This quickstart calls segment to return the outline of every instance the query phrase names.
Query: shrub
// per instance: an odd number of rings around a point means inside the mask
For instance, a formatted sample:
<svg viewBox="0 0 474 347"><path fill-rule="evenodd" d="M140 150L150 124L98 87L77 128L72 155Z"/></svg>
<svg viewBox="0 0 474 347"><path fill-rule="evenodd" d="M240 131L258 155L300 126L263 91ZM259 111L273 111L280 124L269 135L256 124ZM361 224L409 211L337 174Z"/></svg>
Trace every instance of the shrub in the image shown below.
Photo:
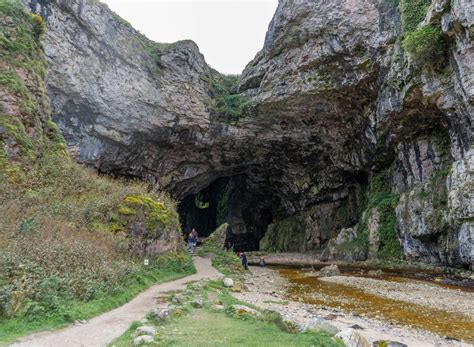
<svg viewBox="0 0 474 347"><path fill-rule="evenodd" d="M32 13L31 12L30 17L35 26L35 33L39 36L43 35L46 31L47 27L45 22L41 16L37 14Z"/></svg>
<svg viewBox="0 0 474 347"><path fill-rule="evenodd" d="M404 48L416 64L420 66L438 66L442 64L445 57L446 48L447 48L444 40L439 29L431 25L425 25L407 34L406 35L403 41L403 46Z"/></svg>
<svg viewBox="0 0 474 347"><path fill-rule="evenodd" d="M404 34L415 30L419 24L423 21L426 15L427 10L431 3L431 0L401 0L400 3L400 12L401 10L403 28Z"/></svg>
<svg viewBox="0 0 474 347"><path fill-rule="evenodd" d="M213 104L211 107L211 114L220 117L223 121L235 122L239 120L243 115L246 112L252 107L252 103L248 97L242 96L237 92L239 77L238 75L222 75L212 81L210 87L211 96L213 99Z"/></svg>

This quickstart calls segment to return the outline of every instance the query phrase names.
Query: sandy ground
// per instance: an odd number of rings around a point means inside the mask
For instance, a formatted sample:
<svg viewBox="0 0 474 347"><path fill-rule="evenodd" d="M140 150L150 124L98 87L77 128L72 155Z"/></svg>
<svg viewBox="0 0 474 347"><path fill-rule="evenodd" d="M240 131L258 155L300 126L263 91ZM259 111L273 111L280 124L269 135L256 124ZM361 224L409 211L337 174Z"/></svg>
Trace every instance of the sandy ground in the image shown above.
<svg viewBox="0 0 474 347"><path fill-rule="evenodd" d="M197 273L171 282L155 285L140 294L130 302L118 308L91 319L84 324L76 324L60 330L37 333L24 338L12 346L51 347L55 346L60 347L69 347L82 346L86 347L105 346L115 339L123 334L133 321L142 319L148 312L159 306L156 299L160 296L170 291L180 290L185 288L187 283L204 279L215 279L223 276L211 266L211 260L199 257L194 257Z"/></svg>
<svg viewBox="0 0 474 347"><path fill-rule="evenodd" d="M286 295L286 289L289 284L277 271L267 268L251 267L249 272L246 276L245 282L246 290L241 293L233 293L238 299L249 302L260 308L273 310L291 316L303 323L310 321L316 318L326 318L331 317L329 323L341 330L357 324L365 329L358 331L371 342L378 340L389 340L402 342L410 346L422 347L425 346L472 346L472 345L460 342L446 340L434 334L404 326L403 327L392 325L389 323L354 315L330 308L323 308L295 301L288 301Z"/></svg>
<svg viewBox="0 0 474 347"><path fill-rule="evenodd" d="M372 294L396 300L399 300L450 312L462 313L474 320L474 293L470 292L463 292L459 290L447 289L438 286L420 282L410 283L403 282L399 283L380 280L369 278L346 276L334 276L332 277L319 278L322 280L334 283L345 284L350 283L351 286L356 287Z"/></svg>

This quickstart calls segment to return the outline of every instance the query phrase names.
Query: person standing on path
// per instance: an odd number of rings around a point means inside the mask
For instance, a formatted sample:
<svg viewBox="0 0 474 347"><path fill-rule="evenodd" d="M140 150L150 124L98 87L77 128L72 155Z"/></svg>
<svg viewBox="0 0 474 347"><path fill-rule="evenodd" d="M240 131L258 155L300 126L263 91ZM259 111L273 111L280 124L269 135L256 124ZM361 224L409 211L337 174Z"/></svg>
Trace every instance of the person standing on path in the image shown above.
<svg viewBox="0 0 474 347"><path fill-rule="evenodd" d="M243 251L241 254L241 256L242 264L246 271L247 269L248 271L248 260L246 255Z"/></svg>
<svg viewBox="0 0 474 347"><path fill-rule="evenodd" d="M197 244L198 239L198 235L197 231L193 228L188 237L188 249L190 253L192 253L194 252L194 248Z"/></svg>

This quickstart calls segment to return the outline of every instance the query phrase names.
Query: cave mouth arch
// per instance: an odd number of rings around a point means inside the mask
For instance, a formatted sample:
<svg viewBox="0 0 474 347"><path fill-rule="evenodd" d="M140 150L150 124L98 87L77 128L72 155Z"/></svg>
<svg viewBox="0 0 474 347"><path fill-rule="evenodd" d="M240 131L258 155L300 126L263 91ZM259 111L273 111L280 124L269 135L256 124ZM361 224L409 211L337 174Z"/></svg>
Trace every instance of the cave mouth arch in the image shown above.
<svg viewBox="0 0 474 347"><path fill-rule="evenodd" d="M219 226L224 223L229 223L226 239L226 243L235 251L258 251L260 240L264 235L268 225L272 223L273 219L269 198L264 199L262 194L249 190L248 179L247 175L236 175L219 178L197 193L188 195L179 202L178 209L181 224L185 235L195 228L201 237L207 237Z"/></svg>

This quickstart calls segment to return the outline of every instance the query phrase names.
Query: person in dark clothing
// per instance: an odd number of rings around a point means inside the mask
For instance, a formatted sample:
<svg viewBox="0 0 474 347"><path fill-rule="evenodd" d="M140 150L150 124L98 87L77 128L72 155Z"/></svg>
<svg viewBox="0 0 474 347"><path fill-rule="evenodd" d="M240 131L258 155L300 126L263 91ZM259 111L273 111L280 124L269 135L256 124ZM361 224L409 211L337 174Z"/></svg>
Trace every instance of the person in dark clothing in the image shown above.
<svg viewBox="0 0 474 347"><path fill-rule="evenodd" d="M264 256L262 256L260 257L260 261L259 263L260 267L264 267L266 266L266 262Z"/></svg>
<svg viewBox="0 0 474 347"><path fill-rule="evenodd" d="M248 260L246 254L242 252L241 255L242 264L246 271L247 269L248 271Z"/></svg>
<svg viewBox="0 0 474 347"><path fill-rule="evenodd" d="M188 249L190 253L192 253L194 252L194 248L196 247L198 239L198 235L197 231L193 228L188 237Z"/></svg>

